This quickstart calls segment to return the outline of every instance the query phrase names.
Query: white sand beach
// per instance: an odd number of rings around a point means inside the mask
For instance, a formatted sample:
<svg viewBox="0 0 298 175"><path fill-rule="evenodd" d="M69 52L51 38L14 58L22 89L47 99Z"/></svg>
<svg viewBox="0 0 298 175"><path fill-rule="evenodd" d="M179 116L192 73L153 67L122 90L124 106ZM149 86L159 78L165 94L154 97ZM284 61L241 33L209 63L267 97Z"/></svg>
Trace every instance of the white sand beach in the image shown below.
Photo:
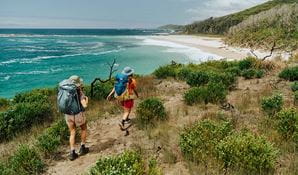
<svg viewBox="0 0 298 175"><path fill-rule="evenodd" d="M152 36L151 39L159 41L162 41L174 43L185 46L194 48L199 49L203 52L209 53L212 54L219 56L218 58L230 60L239 60L252 55L249 48L239 48L227 46L222 39L223 38L215 37L200 36L188 35L168 35L166 36ZM267 52L256 50L258 51L253 51L261 58L271 53ZM275 53L270 57L273 58L281 54L279 53ZM284 54L280 55L286 59L288 58L288 55Z"/></svg>

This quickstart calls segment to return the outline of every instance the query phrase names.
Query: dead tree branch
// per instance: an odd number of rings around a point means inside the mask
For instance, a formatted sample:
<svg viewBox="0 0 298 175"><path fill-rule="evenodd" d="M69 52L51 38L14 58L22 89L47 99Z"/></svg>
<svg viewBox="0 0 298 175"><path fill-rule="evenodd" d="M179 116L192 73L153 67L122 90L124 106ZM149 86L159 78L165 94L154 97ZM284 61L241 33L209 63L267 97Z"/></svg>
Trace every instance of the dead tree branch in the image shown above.
<svg viewBox="0 0 298 175"><path fill-rule="evenodd" d="M270 51L270 54L264 57L263 57L262 61L267 60L265 59L271 57L273 53L276 48L275 49L276 45L276 42L274 42L272 47Z"/></svg>
<svg viewBox="0 0 298 175"><path fill-rule="evenodd" d="M271 54L267 55L260 60L264 61L268 58L271 57L275 49L279 49L276 47L276 42L274 42L272 47L271 48L270 53ZM259 58L256 53L255 53L253 49L250 50L250 51L258 60Z"/></svg>
<svg viewBox="0 0 298 175"><path fill-rule="evenodd" d="M109 68L109 75L107 79L105 80L100 79L102 78L96 78L92 81L91 86L91 98L94 97L94 87L96 82L99 81L101 83L105 83L111 80L112 79L112 75L118 70L115 67L116 60L114 59L112 63L107 63L107 64Z"/></svg>

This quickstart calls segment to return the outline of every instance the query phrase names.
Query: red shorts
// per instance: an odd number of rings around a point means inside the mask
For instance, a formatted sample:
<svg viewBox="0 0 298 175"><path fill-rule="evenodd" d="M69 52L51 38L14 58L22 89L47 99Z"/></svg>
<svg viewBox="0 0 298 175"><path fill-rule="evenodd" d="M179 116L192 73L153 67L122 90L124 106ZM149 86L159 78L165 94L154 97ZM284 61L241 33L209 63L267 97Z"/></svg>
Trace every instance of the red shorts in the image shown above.
<svg viewBox="0 0 298 175"><path fill-rule="evenodd" d="M124 108L131 109L134 105L134 100L132 99L128 100L126 100L121 102L121 104Z"/></svg>

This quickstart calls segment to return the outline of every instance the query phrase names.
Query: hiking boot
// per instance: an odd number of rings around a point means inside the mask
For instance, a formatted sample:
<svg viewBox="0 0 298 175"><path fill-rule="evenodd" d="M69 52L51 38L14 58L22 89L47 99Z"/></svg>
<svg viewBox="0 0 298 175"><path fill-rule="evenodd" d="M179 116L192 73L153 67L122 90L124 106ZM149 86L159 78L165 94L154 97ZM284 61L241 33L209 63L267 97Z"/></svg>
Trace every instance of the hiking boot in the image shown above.
<svg viewBox="0 0 298 175"><path fill-rule="evenodd" d="M128 130L125 130L125 132L124 136L128 136L130 134Z"/></svg>
<svg viewBox="0 0 298 175"><path fill-rule="evenodd" d="M87 154L89 152L89 148L85 147L85 145L81 145L79 152L79 156L81 156Z"/></svg>
<svg viewBox="0 0 298 175"><path fill-rule="evenodd" d="M130 124L131 123L131 119L127 118L128 119L124 120L124 124Z"/></svg>
<svg viewBox="0 0 298 175"><path fill-rule="evenodd" d="M72 152L71 150L71 152L68 157L69 157L69 160L73 161L74 160L79 157L78 156L78 155L75 151L74 149Z"/></svg>

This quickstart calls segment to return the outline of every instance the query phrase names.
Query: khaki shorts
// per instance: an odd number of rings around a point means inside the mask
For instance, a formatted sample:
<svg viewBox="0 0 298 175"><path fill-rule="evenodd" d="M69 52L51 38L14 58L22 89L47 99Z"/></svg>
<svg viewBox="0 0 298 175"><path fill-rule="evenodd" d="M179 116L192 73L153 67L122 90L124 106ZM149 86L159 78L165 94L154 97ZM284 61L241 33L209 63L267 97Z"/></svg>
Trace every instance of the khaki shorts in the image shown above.
<svg viewBox="0 0 298 175"><path fill-rule="evenodd" d="M68 125L71 124L75 124L76 126L80 126L86 123L86 117L83 112L79 112L81 113L75 115L71 115L65 114L65 118L66 122Z"/></svg>

